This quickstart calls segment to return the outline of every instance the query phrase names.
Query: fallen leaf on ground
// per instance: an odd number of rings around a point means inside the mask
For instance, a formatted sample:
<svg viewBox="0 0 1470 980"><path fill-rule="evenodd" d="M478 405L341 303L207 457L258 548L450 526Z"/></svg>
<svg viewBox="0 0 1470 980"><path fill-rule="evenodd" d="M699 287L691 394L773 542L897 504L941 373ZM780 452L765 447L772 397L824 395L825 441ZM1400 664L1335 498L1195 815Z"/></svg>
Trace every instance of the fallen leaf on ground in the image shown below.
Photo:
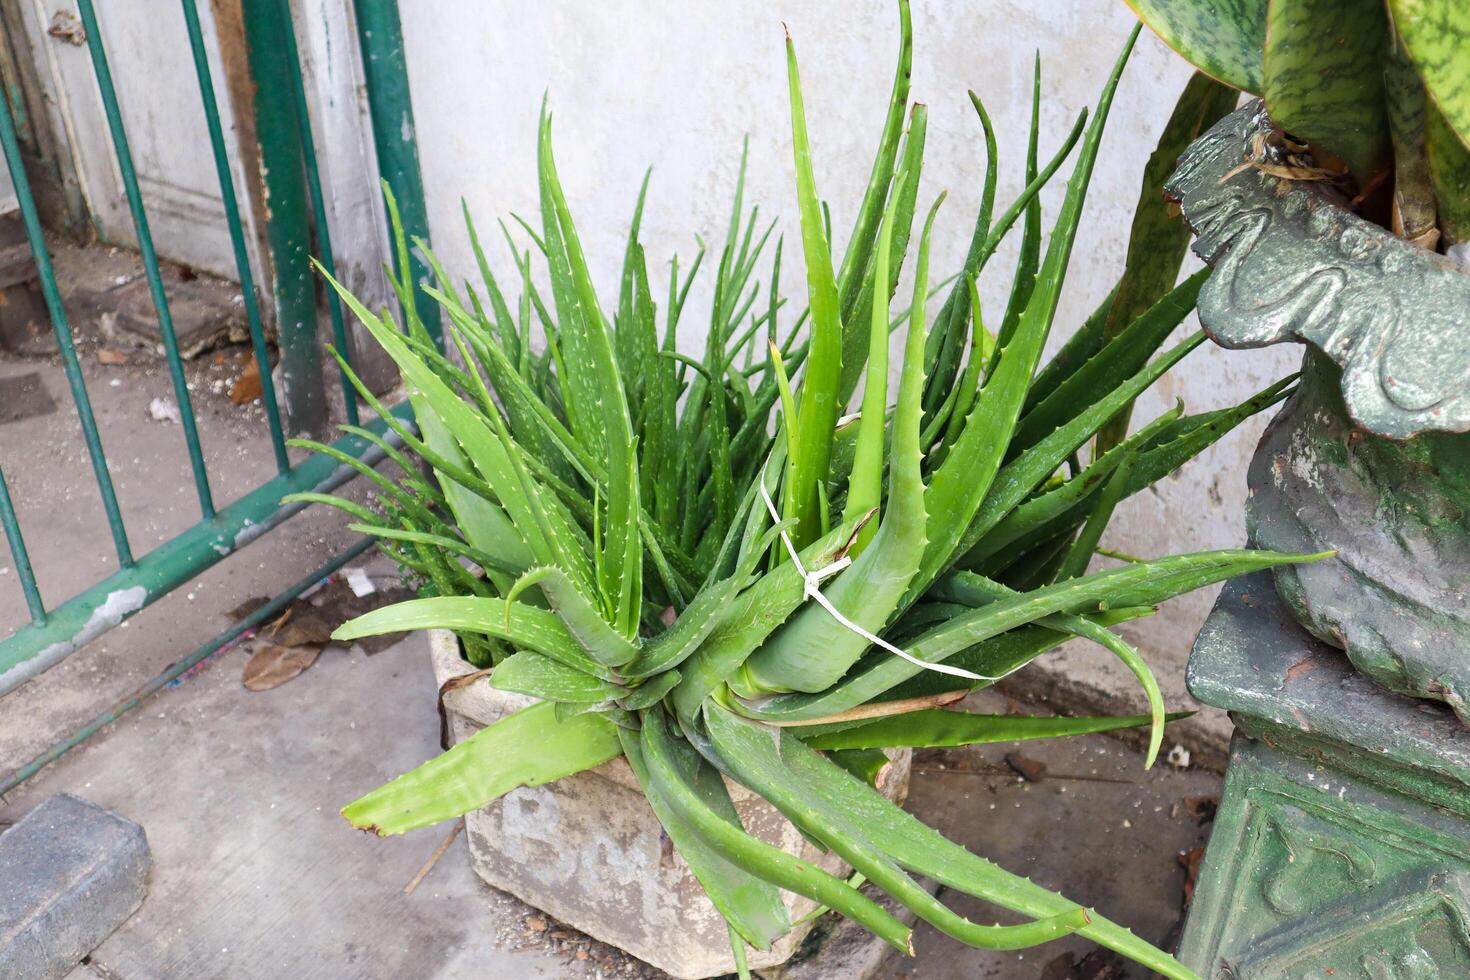
<svg viewBox="0 0 1470 980"><path fill-rule="evenodd" d="M1184 903L1186 908L1191 904L1194 895L1198 873L1205 849L1202 845L1195 847L1188 851L1179 853L1176 860L1185 871L1185 879L1183 887Z"/></svg>
<svg viewBox="0 0 1470 980"><path fill-rule="evenodd" d="M322 645L280 646L273 644L262 644L247 661L242 671L242 682L247 689L253 691L264 691L277 687L299 675L313 664L322 650Z"/></svg>
<svg viewBox="0 0 1470 980"><path fill-rule="evenodd" d="M106 365L125 365L129 363L129 355L125 352L108 348L100 348L96 351L96 355L99 362Z"/></svg>
<svg viewBox="0 0 1470 980"><path fill-rule="evenodd" d="M1047 767L1041 761L1013 752L1005 755L1004 761L1016 774L1026 781L1034 783L1042 781L1047 776Z"/></svg>
<svg viewBox="0 0 1470 980"><path fill-rule="evenodd" d="M257 362L252 359L247 364L240 376L235 380L230 389L229 394L232 401L237 405L243 405L251 402L262 396L262 383Z"/></svg>

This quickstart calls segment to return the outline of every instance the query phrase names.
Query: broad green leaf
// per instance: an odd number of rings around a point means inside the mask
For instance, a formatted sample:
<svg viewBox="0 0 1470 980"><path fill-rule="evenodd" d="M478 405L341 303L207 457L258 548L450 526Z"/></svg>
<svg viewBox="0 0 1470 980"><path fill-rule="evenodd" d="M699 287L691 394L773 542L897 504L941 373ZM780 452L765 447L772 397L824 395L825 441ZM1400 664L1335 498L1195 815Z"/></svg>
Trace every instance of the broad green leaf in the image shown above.
<svg viewBox="0 0 1470 980"><path fill-rule="evenodd" d="M552 702L540 702L514 713L485 728L449 750L344 807L341 814L354 826L386 837L457 817L484 806L518 786L538 786L599 765L622 753L615 724L598 714L584 714L558 722Z"/></svg>
<svg viewBox="0 0 1470 980"><path fill-rule="evenodd" d="M1470 145L1470 7L1461 0L1388 0L1394 26L1406 46L1438 110L1463 143Z"/></svg>
<svg viewBox="0 0 1470 980"><path fill-rule="evenodd" d="M1395 34L1391 39L1385 56L1384 75L1386 106L1394 156L1394 199L1392 215L1392 227L1395 233L1413 242L1427 246L1437 242L1438 234L1435 195L1426 152L1426 115L1428 99L1424 85L1400 38Z"/></svg>
<svg viewBox="0 0 1470 980"><path fill-rule="evenodd" d="M1008 715L989 715L939 709L926 709L878 719L809 736L803 728L793 732L808 746L822 751L903 747L947 747L1076 736L1140 727L1151 723L1148 715L1091 717L1043 717ZM1192 713L1169 714L1168 720L1178 720Z"/></svg>
<svg viewBox="0 0 1470 980"><path fill-rule="evenodd" d="M1247 92L1262 93L1265 83L1264 50L1265 46L1268 0L1125 0L1142 21L1167 44L1197 68L1215 79Z"/></svg>
<svg viewBox="0 0 1470 980"><path fill-rule="evenodd" d="M1426 137L1427 159L1438 205L1440 226L1449 244L1454 245L1470 240L1470 151L1451 129L1442 113L1431 107L1427 115Z"/></svg>
<svg viewBox="0 0 1470 980"><path fill-rule="evenodd" d="M1385 99L1383 63L1389 40L1384 0L1269 0L1264 58L1266 106L1273 120L1293 136L1344 161L1360 187L1366 187L1391 165L1391 148Z"/></svg>

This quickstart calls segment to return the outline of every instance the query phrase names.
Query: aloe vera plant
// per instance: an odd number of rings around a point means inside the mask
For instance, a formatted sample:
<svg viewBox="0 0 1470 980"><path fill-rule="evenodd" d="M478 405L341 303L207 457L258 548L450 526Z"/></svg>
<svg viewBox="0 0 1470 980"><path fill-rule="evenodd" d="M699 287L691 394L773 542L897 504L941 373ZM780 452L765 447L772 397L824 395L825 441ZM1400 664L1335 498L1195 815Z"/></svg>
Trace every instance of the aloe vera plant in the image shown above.
<svg viewBox="0 0 1470 980"><path fill-rule="evenodd" d="M1427 248L1450 247L1470 239L1470 7L1459 0L1125 0L1144 23L1197 68L1231 87L1263 97L1270 116L1281 128L1313 150L1314 166L1300 167L1291 175L1310 180L1331 179L1342 170L1356 183L1357 199L1370 198L1375 188L1392 178L1391 225L1396 233Z"/></svg>
<svg viewBox="0 0 1470 980"><path fill-rule="evenodd" d="M634 210L615 304L598 296L553 160L550 116L543 110L539 142L540 226L522 222L527 250L507 232L520 300L511 302L465 216L483 281L456 288L422 242L455 357L439 352L413 316L409 280L398 281L404 325L337 290L399 368L419 425L417 434L386 417L433 478L395 451L399 480L375 474L376 509L336 500L426 585L425 596L363 615L337 630L339 640L427 626L454 630L491 685L541 699L343 809L352 825L388 835L459 816L521 785L538 785L625 755L670 838L729 925L737 964L792 928L780 890L803 894L911 953L910 930L848 882L746 834L720 777L744 784L879 888L948 935L982 946L1011 950L1078 932L1173 978L1192 975L1170 957L1117 925L946 840L873 789L873 750L1079 734L1148 723L1153 761L1166 717L1158 688L1138 651L1110 629L1172 596L1246 572L1311 557L1239 549L1136 561L1087 573L1100 533L1120 500L1166 475L1249 415L1285 397L1286 381L1235 407L1191 416L1176 407L1083 462L1087 441L1202 340L1198 334L1155 356L1192 307L1197 278L1170 290L1128 327L1104 337L1105 304L1048 365L1041 367L1110 103L1133 40L1128 41L1089 118L1083 113L1050 162L1038 158L1039 77L1036 83L1023 193L995 214L996 142L982 103L972 95L989 151L983 201L965 263L949 283L934 284L928 256L940 202L919 213L926 108L908 101L911 38L907 6L900 3L901 43L893 90L869 184L840 263L816 185L794 48L787 40L796 187L808 301L798 314L780 290L782 240L738 191L718 262L673 263L660 311L638 231L647 181ZM1141 719L1010 719L939 709L1021 667L1072 636L1103 644L1140 676L1151 707ZM1023 239L1006 317L995 336L984 327L977 277L1017 222ZM698 360L676 350L673 338L697 269L716 266L705 352ZM1016 925L966 921L913 881L923 875L1019 915ZM1075 151L1070 181L1043 252L1039 190ZM891 333L903 339L898 387L889 398L887 350ZM913 239L912 298L899 311L893 299ZM841 415L861 387L860 413Z"/></svg>

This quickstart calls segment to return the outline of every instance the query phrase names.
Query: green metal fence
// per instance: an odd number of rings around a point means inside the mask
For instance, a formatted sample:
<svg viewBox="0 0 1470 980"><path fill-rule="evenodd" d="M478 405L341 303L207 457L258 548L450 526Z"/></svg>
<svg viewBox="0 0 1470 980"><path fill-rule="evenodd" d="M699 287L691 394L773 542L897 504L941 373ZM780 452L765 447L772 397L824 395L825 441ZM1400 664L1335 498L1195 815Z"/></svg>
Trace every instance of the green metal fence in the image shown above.
<svg viewBox="0 0 1470 980"><path fill-rule="evenodd" d="M193 60L242 292L276 473L226 508L216 507L169 308L168 300L93 3L78 0L78 9L161 334L200 510L198 523L145 554L135 555L119 504L16 134L16 105L0 96L0 143L20 204L21 214L117 560L116 572L59 604L48 605L36 580L10 490L0 466L0 526L11 552L31 620L0 641L0 694L10 691L301 510L281 503L287 494L334 489L352 478L356 471L322 455L293 465L286 451L286 428L313 430L324 422L326 402L320 368L317 285L307 259L313 254L332 272L333 254L289 0L248 0L243 5L246 48L254 94L255 128L263 172L277 339L286 390L285 412L272 381L270 355L196 0L181 0ZM401 119L409 109L396 0L357 0L355 5L373 119ZM250 626L249 620L187 656L64 741L0 782L1 794ZM379 138L382 176L424 236L422 194L414 147ZM276 598L269 608L278 609L313 582L366 548L364 540ZM333 444L344 454L374 464L385 452L374 440L351 435ZM326 313L335 347L349 357L344 317L335 296L329 296ZM346 419L359 423L356 398L344 379ZM378 419L364 428L391 445L398 440ZM395 412L408 421L406 405Z"/></svg>

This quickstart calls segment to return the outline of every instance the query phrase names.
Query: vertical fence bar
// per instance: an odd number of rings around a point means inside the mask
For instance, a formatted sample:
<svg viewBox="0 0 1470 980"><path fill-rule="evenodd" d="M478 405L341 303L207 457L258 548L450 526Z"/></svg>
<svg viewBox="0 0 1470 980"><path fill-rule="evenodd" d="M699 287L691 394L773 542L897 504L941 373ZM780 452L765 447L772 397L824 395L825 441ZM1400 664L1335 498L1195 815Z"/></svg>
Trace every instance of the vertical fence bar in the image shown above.
<svg viewBox="0 0 1470 980"><path fill-rule="evenodd" d="M100 31L91 0L78 0L78 8L125 191L137 235L139 248L159 324L202 514L205 520L213 519L215 511L189 393L171 315L151 234Z"/></svg>
<svg viewBox="0 0 1470 980"><path fill-rule="evenodd" d="M278 471L285 472L290 465L259 307L259 300L249 258L245 236L207 55L195 0L181 0L208 129L230 237L246 311L249 332L262 388L262 398Z"/></svg>
<svg viewBox="0 0 1470 980"><path fill-rule="evenodd" d="M296 112L306 171L307 185L313 211L319 262L333 278L338 278L332 250L330 230L322 187L308 104L306 98L298 46L288 0L280 0L283 9L284 31ZM334 343L341 357L351 363L351 353L346 333L341 301L335 290L328 287L326 293ZM351 425L360 423L356 394L344 369L341 373L341 384L347 418Z"/></svg>
<svg viewBox="0 0 1470 980"><path fill-rule="evenodd" d="M0 469L0 528L6 536L33 623L45 623L46 611L40 595L3 471Z"/></svg>
<svg viewBox="0 0 1470 980"><path fill-rule="evenodd" d="M429 242L428 222L420 169L401 24L397 0L355 0L354 5L379 173L396 200L403 226L411 241L415 236ZM416 251L410 253L409 263L414 290L413 297L417 313L436 342L442 344L439 309L418 286L429 277L429 268Z"/></svg>
<svg viewBox="0 0 1470 980"><path fill-rule="evenodd" d="M0 97L0 141L20 208L24 225L70 389L120 565L125 568L133 565L133 557L83 377L72 340L70 327L61 299L22 157L8 100Z"/></svg>
<svg viewBox="0 0 1470 980"><path fill-rule="evenodd" d="M274 273L274 287L283 389L291 431L319 435L326 424L326 409L316 328L315 278L309 262L310 230L300 131L291 90L291 67L285 37L289 22L282 4L268 0L256 0L241 5L249 69L254 88L253 104L265 203L265 220Z"/></svg>

